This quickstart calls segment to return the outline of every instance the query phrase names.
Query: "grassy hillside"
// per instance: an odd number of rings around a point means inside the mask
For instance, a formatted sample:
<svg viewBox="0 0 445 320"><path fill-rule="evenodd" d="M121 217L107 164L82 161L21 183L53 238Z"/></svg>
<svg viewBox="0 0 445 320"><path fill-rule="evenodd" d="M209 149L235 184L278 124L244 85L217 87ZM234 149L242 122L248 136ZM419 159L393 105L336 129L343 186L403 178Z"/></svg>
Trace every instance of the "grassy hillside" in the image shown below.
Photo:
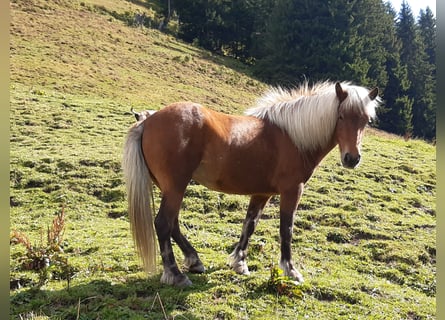
<svg viewBox="0 0 445 320"><path fill-rule="evenodd" d="M265 86L247 75L249 71L235 61L218 57L151 29L130 27L128 23L137 9L156 19L148 1L89 0L83 1L53 0L16 0L11 2L11 84L10 217L11 231L17 231L11 245L11 319L417 319L435 319L436 272L435 147L418 140L409 141L368 129L364 144L362 165L353 171L340 168L337 150L327 157L308 184L296 217L293 244L295 260L307 282L297 287L273 274L279 257L278 198L271 200L252 238L249 256L250 277L237 275L227 267L227 258L238 238L248 199L244 197L216 193L194 184L189 187L181 215L181 227L198 250L208 271L202 275L190 275L194 287L179 290L159 284L160 272L147 278L142 270L132 243L126 211L125 192L120 165L122 145L127 129L133 122L129 109L159 108L176 100L192 100L229 113L239 113L254 102ZM50 266L39 270L35 262L47 256ZM47 239L49 228L57 233ZM32 247L25 247L27 237Z"/></svg>

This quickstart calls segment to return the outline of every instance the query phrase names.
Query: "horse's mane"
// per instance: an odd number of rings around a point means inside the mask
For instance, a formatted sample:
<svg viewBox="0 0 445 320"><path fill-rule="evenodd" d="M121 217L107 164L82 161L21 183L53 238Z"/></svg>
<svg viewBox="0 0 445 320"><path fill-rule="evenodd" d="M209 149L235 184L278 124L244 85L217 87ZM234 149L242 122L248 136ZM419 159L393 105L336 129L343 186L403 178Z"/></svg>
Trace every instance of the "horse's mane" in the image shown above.
<svg viewBox="0 0 445 320"><path fill-rule="evenodd" d="M300 150L310 151L319 148L324 148L329 142L332 137L338 117L338 111L339 101L336 94L335 87L335 83L327 81L323 82L319 82L311 86L306 82L294 89L289 90L278 87L272 87L261 96L256 102L256 106L247 110L245 114L270 121L285 131ZM342 109L346 111L358 112L360 115L369 117L370 119L375 117L375 108L378 106L380 99L371 100L368 96L369 92L366 88L352 85L348 82L342 82L341 85L344 91L348 91L348 95L342 104Z"/></svg>

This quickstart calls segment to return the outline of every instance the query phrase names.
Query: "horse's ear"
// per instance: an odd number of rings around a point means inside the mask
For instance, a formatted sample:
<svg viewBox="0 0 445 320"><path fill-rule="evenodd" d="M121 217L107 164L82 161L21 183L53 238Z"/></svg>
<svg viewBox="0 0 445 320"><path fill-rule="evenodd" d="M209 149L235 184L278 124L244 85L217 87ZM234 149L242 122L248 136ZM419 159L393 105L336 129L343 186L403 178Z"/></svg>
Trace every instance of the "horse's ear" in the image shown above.
<svg viewBox="0 0 445 320"><path fill-rule="evenodd" d="M138 121L141 115L139 112L135 112L132 107L131 110L132 113L135 117L137 121Z"/></svg>
<svg viewBox="0 0 445 320"><path fill-rule="evenodd" d="M347 98L348 94L346 91L345 92L338 81L335 85L336 94L340 102L340 103L344 101Z"/></svg>
<svg viewBox="0 0 445 320"><path fill-rule="evenodd" d="M370 91L368 95L371 100L371 101L375 99L378 96L379 90L377 87L375 88L374 89Z"/></svg>

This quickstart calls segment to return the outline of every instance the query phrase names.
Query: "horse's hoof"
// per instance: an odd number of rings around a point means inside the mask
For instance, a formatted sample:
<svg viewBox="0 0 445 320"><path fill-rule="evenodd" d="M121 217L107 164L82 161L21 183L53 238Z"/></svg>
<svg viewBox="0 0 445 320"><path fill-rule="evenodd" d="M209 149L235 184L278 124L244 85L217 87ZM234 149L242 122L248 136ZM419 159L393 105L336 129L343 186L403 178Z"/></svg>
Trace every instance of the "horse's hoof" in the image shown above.
<svg viewBox="0 0 445 320"><path fill-rule="evenodd" d="M232 267L235 272L239 274L246 275L250 275L250 271L248 269L247 263L244 261L239 261L233 264L232 263Z"/></svg>
<svg viewBox="0 0 445 320"><path fill-rule="evenodd" d="M291 269L288 273L287 276L288 276L294 279L297 284L302 284L304 281L304 279L301 273L295 269Z"/></svg>
<svg viewBox="0 0 445 320"><path fill-rule="evenodd" d="M191 272L192 273L196 273L200 274L205 272L205 268L203 264L198 257L192 257L190 258L186 257L184 261L184 265L187 271Z"/></svg>
<svg viewBox="0 0 445 320"><path fill-rule="evenodd" d="M290 261L281 261L280 264L280 268L284 271L284 275L294 279L297 284L302 284L304 281L302 274L296 269Z"/></svg>
<svg viewBox="0 0 445 320"><path fill-rule="evenodd" d="M201 274L205 272L205 268L201 262L200 262L196 264L188 267L188 271L192 273L194 273Z"/></svg>
<svg viewBox="0 0 445 320"><path fill-rule="evenodd" d="M161 277L160 282L164 284L171 285L178 287L186 287L192 285L192 283L186 275L181 273L182 274L174 275L170 273L167 273L164 271Z"/></svg>
<svg viewBox="0 0 445 320"><path fill-rule="evenodd" d="M185 275L181 275L181 277L177 277L177 279L175 281L174 286L182 288L191 286L192 285L192 281Z"/></svg>

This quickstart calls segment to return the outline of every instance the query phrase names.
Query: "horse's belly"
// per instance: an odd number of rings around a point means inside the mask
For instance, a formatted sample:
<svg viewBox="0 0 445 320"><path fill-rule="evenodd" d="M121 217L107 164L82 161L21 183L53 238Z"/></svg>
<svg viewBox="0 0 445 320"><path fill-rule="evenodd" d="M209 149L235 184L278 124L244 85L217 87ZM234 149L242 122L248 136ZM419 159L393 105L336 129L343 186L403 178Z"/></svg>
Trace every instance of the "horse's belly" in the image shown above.
<svg viewBox="0 0 445 320"><path fill-rule="evenodd" d="M226 193L247 195L256 194L276 194L277 190L271 185L266 172L260 170L256 170L253 167L247 168L239 163L240 167L236 168L236 164L232 164L229 169L226 165L218 165L217 161L210 164L203 163L194 171L192 179L212 190L218 191Z"/></svg>
<svg viewBox="0 0 445 320"><path fill-rule="evenodd" d="M203 151L199 165L195 170L192 177L194 180L211 189L227 193L240 194L276 194L276 189L272 184L273 176L277 163L277 156L276 137L281 134L281 130L271 127L265 128L265 123L258 119L250 117L232 117L213 114L214 115L205 117L208 131L204 132L206 138L203 145Z"/></svg>

